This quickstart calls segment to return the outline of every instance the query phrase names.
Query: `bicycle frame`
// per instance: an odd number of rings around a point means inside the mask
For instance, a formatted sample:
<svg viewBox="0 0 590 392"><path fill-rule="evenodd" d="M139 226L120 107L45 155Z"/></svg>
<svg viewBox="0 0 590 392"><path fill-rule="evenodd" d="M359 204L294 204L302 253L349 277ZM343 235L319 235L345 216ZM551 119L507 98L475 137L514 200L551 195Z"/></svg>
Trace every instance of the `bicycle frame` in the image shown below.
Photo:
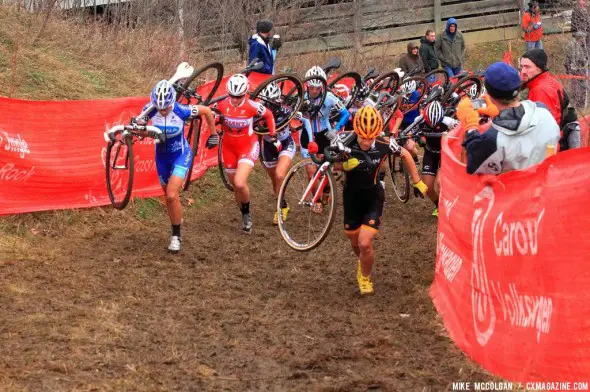
<svg viewBox="0 0 590 392"><path fill-rule="evenodd" d="M323 193L323 191L328 181L328 179L325 173L329 168L331 164L330 162L324 162L319 168L314 175L312 179L309 183L304 193L298 203L299 205L308 206L312 206L316 204ZM305 201L318 181L321 175L322 177L316 191L313 196L311 203Z"/></svg>

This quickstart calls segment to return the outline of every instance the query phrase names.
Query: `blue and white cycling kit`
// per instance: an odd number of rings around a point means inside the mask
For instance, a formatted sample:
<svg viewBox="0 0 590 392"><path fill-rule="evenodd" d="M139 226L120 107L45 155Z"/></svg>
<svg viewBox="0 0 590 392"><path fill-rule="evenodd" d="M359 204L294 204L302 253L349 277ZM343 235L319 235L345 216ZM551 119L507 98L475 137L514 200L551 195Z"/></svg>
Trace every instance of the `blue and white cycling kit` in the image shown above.
<svg viewBox="0 0 590 392"><path fill-rule="evenodd" d="M162 130L165 136L164 141L156 145L155 161L158 174L161 185L166 185L171 175L177 176L184 179L193 160L193 155L189 144L184 136L184 123L189 117L198 115L198 111L196 106L184 105L174 102L172 111L166 116L162 116L155 108L147 114L148 119L151 119L152 125Z"/></svg>
<svg viewBox="0 0 590 392"><path fill-rule="evenodd" d="M326 134L330 131L340 131L348 121L350 117L350 113L339 99L333 93L328 92L322 106L314 118L302 118L303 129L301 131L300 136L301 154L303 158L308 158L309 154L307 147L310 141L315 140L321 152L329 143ZM338 122L333 129L330 123L330 116L332 109L336 109L339 113L340 117ZM311 102L319 102L320 96Z"/></svg>

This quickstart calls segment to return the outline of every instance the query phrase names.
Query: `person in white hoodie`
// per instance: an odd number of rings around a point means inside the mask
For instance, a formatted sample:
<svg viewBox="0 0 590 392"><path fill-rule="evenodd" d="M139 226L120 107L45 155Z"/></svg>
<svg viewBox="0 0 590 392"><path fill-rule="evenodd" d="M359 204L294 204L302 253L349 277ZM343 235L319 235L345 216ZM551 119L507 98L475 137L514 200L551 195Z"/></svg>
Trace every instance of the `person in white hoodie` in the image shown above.
<svg viewBox="0 0 590 392"><path fill-rule="evenodd" d="M481 134L478 129L479 121L479 113L474 110L471 102L466 97L458 106L458 118L466 131L463 145L466 151L467 174L499 174L513 170L525 169L543 161L549 153L556 150L560 137L560 130L558 125L548 109L543 103L526 100L518 102L518 96L521 86L521 80L518 71L506 63L496 62L485 70L485 85L489 97L488 101L497 107L499 114L493 118L490 128Z"/></svg>

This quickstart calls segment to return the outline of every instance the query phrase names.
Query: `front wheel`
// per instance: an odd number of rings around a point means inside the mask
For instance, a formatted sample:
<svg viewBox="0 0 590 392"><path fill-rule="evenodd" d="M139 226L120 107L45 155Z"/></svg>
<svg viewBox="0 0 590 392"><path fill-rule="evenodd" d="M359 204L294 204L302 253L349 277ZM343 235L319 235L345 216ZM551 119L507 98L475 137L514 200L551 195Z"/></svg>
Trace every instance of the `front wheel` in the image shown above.
<svg viewBox="0 0 590 392"><path fill-rule="evenodd" d="M388 155L388 161L390 174L392 181L394 190L399 200L404 203L408 202L410 195L410 182L409 173L403 161L400 156L392 155Z"/></svg>
<svg viewBox="0 0 590 392"><path fill-rule="evenodd" d="M107 191L112 204L117 209L121 210L125 208L129 201L132 191L134 172L133 146L131 137L124 137L108 143L106 151L105 161L106 179Z"/></svg>
<svg viewBox="0 0 590 392"><path fill-rule="evenodd" d="M290 169L281 186L277 200L278 222L278 227L283 239L293 249L299 251L309 251L320 245L328 235L335 219L336 201L335 195L336 189L336 183L329 167L311 184L308 173L311 169L320 170L309 158L299 162ZM284 220L281 211L281 200L286 201L290 209L288 219ZM313 202L317 196L318 203Z"/></svg>

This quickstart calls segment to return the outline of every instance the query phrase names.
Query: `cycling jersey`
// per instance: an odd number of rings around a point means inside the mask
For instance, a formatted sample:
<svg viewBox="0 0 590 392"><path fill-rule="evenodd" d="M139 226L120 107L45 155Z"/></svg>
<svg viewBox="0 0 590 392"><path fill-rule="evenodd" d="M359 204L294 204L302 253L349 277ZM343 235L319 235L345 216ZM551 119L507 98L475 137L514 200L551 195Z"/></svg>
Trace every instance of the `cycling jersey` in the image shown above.
<svg viewBox="0 0 590 392"><path fill-rule="evenodd" d="M273 115L271 111L266 109L265 106L250 99L246 99L238 106L231 105L229 98L219 102L218 107L224 119L222 126L223 136L222 153L224 166L228 172L235 171L239 163L246 163L254 166L259 154L259 145L257 137L253 130L253 124L256 117L265 119L269 129L269 135L275 135L275 124Z"/></svg>
<svg viewBox="0 0 590 392"><path fill-rule="evenodd" d="M350 189L369 189L375 187L379 184L378 177L381 166L388 155L393 154L399 154L401 149L394 140L388 141L379 137L374 142L370 149L364 152L373 160L368 164L365 160L365 156L353 151L351 155L359 160L359 165L350 171L345 172L345 178L344 187ZM360 150L360 146L356 139L350 143L350 148Z"/></svg>
<svg viewBox="0 0 590 392"><path fill-rule="evenodd" d="M312 130L314 134L324 131L331 131L333 130L338 131L345 125L351 115L346 108L338 98L332 93L328 92L322 105L316 115L309 119L311 124ZM333 129L330 122L330 115L333 108L340 113L340 119ZM320 97L311 100L312 104L319 104Z"/></svg>
<svg viewBox="0 0 590 392"><path fill-rule="evenodd" d="M166 185L171 175L177 176L184 179L193 161L193 155L189 144L184 136L184 121L199 114L196 106L183 105L175 102L171 112L165 116L161 115L156 108L148 112L146 120L151 120L152 125L162 130L165 136L164 141L156 145L156 155L155 159L157 172L161 185ZM144 110L150 105L148 103Z"/></svg>

